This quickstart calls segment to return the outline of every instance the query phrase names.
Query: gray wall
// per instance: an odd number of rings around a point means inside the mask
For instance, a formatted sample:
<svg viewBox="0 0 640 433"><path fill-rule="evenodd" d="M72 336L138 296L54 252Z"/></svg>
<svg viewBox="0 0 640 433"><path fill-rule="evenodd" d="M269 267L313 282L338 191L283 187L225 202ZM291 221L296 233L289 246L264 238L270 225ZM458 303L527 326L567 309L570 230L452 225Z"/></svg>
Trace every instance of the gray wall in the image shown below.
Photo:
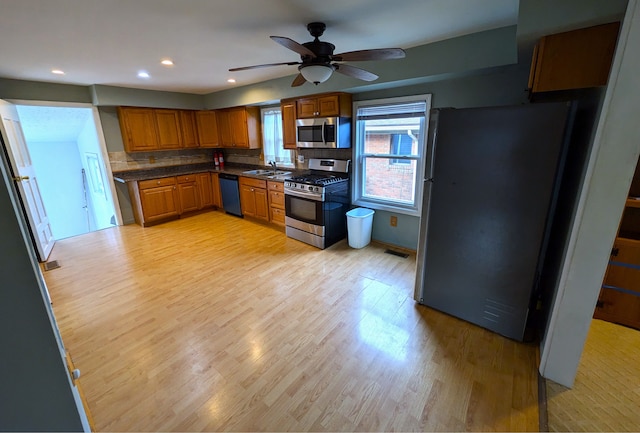
<svg viewBox="0 0 640 433"><path fill-rule="evenodd" d="M2 354L0 372L0 431L82 431L82 426L65 365L62 358L33 265L34 255L33 247L26 245L20 227L19 218L24 228L24 220L17 214L11 199L10 189L14 187L4 176L6 163L3 152L0 161L5 166L0 168L0 224L2 231L0 238L0 273L2 280L0 295L0 344Z"/></svg>

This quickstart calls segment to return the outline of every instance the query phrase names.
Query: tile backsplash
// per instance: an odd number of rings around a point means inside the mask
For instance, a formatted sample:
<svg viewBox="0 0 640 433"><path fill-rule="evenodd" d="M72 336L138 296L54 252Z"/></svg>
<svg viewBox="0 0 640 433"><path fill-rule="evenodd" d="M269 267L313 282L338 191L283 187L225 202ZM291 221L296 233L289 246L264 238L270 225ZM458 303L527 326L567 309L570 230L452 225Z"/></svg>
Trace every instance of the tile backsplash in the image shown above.
<svg viewBox="0 0 640 433"><path fill-rule="evenodd" d="M115 152L108 152L109 160L112 171L118 171L138 169L156 168L160 167L200 163L213 162L213 149L194 149L192 150L184 150L153 152L144 152L128 153L123 151Z"/></svg>
<svg viewBox="0 0 640 433"><path fill-rule="evenodd" d="M261 166L265 164L262 154L262 149L191 149L185 150L128 153L123 151L109 152L109 159L112 171L119 171L154 168L180 165L213 162L213 150L223 151L225 162L230 163ZM351 159L352 149L298 149L294 156L295 168L303 170L308 168L308 160L312 158ZM304 156L304 163L298 162L297 154Z"/></svg>

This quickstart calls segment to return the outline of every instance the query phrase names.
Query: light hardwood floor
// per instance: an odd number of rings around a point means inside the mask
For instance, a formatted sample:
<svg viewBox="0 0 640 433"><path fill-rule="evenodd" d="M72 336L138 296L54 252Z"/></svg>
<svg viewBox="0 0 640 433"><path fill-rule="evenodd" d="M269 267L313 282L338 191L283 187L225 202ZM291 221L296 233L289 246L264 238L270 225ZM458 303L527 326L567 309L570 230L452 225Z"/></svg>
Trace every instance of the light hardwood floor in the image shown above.
<svg viewBox="0 0 640 433"><path fill-rule="evenodd" d="M465 431L537 431L538 425L536 346L518 343L415 303L412 298L416 257L403 258L384 253L384 248L373 244L359 250L349 248L345 240L323 251L286 237L282 230L215 212L208 213L148 228L133 225L113 228L57 242L50 259L59 261L61 267L44 273L65 345L82 374L81 382L98 431Z"/></svg>
<svg viewBox="0 0 640 433"><path fill-rule="evenodd" d="M591 324L573 388L569 389L552 381L547 380L547 389L549 424L549 431L617 431L640 431L640 331L605 321L594 319Z"/></svg>

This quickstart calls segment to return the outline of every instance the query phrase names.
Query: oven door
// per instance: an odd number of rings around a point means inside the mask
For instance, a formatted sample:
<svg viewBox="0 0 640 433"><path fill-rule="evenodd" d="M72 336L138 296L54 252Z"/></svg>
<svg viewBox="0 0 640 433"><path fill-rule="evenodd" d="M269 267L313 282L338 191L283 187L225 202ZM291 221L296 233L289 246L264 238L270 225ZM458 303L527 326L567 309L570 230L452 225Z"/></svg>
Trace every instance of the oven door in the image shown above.
<svg viewBox="0 0 640 433"><path fill-rule="evenodd" d="M324 224L323 207L323 202L312 199L290 194L285 191L285 213L288 220L292 220L289 225L295 225L300 229L311 232L316 232L323 229ZM305 226L314 226L308 228Z"/></svg>

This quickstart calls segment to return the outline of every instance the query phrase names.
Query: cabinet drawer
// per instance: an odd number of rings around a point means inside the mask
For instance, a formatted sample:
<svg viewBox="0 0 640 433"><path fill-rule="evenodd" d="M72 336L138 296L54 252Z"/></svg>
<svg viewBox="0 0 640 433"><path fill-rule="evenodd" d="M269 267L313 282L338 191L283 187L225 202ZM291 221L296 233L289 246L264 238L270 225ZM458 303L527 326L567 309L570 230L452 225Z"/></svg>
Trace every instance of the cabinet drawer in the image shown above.
<svg viewBox="0 0 640 433"><path fill-rule="evenodd" d="M188 174L190 175L185 175L177 176L177 182L180 183L195 182L196 180L196 175L194 174Z"/></svg>
<svg viewBox="0 0 640 433"><path fill-rule="evenodd" d="M284 183L282 182L269 181L267 182L268 186L268 189L271 191L278 191L284 193Z"/></svg>
<svg viewBox="0 0 640 433"><path fill-rule="evenodd" d="M271 222L277 224L281 225L285 225L285 211L286 210L273 207L270 208L271 218Z"/></svg>
<svg viewBox="0 0 640 433"><path fill-rule="evenodd" d="M146 189L160 186L175 185L176 181L176 177L165 177L167 178L162 178L146 180L138 182L139 189Z"/></svg>
<svg viewBox="0 0 640 433"><path fill-rule="evenodd" d="M238 182L242 185L245 185L249 187L259 188L266 189L266 181L264 180L257 179L245 177L240 177Z"/></svg>
<svg viewBox="0 0 640 433"><path fill-rule="evenodd" d="M284 198L284 194L285 193L277 191L271 190L269 192L269 200L270 206L284 209L284 205L285 201Z"/></svg>

